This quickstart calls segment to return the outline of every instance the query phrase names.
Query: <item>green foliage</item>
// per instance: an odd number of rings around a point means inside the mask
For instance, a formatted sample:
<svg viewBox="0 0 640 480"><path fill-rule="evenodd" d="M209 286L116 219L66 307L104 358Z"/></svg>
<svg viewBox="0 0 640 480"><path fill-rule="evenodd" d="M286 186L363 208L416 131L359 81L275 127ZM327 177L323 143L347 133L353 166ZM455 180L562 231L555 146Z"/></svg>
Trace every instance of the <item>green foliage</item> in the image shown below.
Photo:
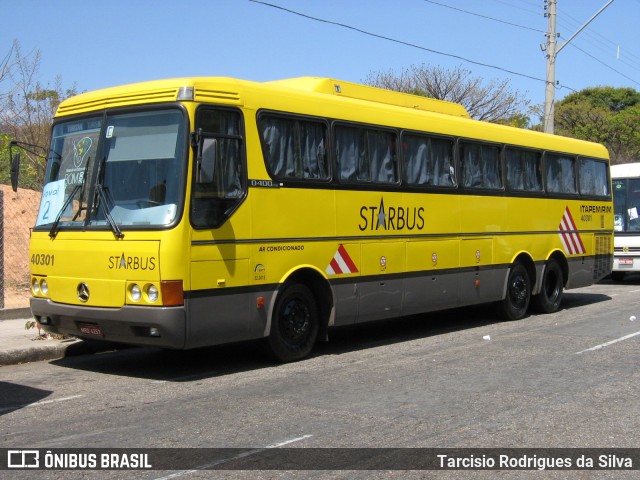
<svg viewBox="0 0 640 480"><path fill-rule="evenodd" d="M632 107L640 103L640 93L631 88L618 88L606 87L595 87L584 89L579 92L572 93L563 99L558 105L578 103L586 103L590 105L594 108L607 110L611 112L619 112L629 107Z"/></svg>
<svg viewBox="0 0 640 480"><path fill-rule="evenodd" d="M555 118L555 127L558 134L600 143L604 144L609 150L613 164L640 160L640 93L631 88L593 87L572 94L566 97L556 105Z"/></svg>
<svg viewBox="0 0 640 480"><path fill-rule="evenodd" d="M528 115L524 113L516 113L509 117L504 118L496 121L496 123L509 126L520 128L525 128L530 124L530 119Z"/></svg>

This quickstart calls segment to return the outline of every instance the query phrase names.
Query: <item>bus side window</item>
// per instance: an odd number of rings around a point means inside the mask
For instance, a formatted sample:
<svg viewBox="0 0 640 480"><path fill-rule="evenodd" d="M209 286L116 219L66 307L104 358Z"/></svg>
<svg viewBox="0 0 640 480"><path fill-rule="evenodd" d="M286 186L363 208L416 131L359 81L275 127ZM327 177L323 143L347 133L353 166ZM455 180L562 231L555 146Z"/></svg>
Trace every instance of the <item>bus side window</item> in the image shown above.
<svg viewBox="0 0 640 480"><path fill-rule="evenodd" d="M463 181L463 186L470 188L489 189L498 189L502 188L502 183L500 171L500 149L494 145L487 145L476 143L471 143L461 142L460 146L461 150L461 157Z"/></svg>
<svg viewBox="0 0 640 480"><path fill-rule="evenodd" d="M600 196L609 197L609 184L607 180L607 165L605 162L587 158L581 158L579 164L579 177L580 191L581 195L594 196Z"/></svg>
<svg viewBox="0 0 640 480"><path fill-rule="evenodd" d="M397 156L396 149L396 133L387 131L360 127L339 125L335 127L335 144L339 175L340 180L351 182L387 184L395 184L398 180Z"/></svg>
<svg viewBox="0 0 640 480"><path fill-rule="evenodd" d="M202 157L197 159L194 168L190 216L192 224L197 228L213 228L221 225L244 197L246 190L241 116L236 110L214 109L205 107L198 110L196 116L196 129L203 132L199 147Z"/></svg>
<svg viewBox="0 0 640 480"><path fill-rule="evenodd" d="M575 178L574 161L576 160L572 157L564 156L548 153L546 153L544 159L547 191L550 193L569 194L573 194L577 193Z"/></svg>
<svg viewBox="0 0 640 480"><path fill-rule="evenodd" d="M264 113L260 115L259 120L264 159L268 170L273 178L283 180L291 179L328 180L329 176L328 158L326 154L327 134L327 127L324 122L285 117L278 115Z"/></svg>
<svg viewBox="0 0 640 480"><path fill-rule="evenodd" d="M452 165L453 151L453 143L451 140L408 134L403 136L404 180L410 185L423 186L444 186L448 187L455 186L455 173Z"/></svg>
<svg viewBox="0 0 640 480"><path fill-rule="evenodd" d="M541 153L536 151L520 149L508 146L505 150L505 157L507 184L510 189L514 191L542 192L541 163Z"/></svg>

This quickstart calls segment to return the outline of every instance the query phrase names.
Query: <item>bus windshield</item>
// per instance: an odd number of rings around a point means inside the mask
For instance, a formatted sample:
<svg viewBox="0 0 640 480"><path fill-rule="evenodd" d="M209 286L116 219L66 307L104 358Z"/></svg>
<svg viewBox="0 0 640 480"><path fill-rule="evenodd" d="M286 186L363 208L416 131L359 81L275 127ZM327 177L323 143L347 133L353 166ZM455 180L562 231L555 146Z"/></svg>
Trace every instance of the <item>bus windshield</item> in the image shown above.
<svg viewBox="0 0 640 480"><path fill-rule="evenodd" d="M617 232L640 232L640 178L613 179L614 203L614 230Z"/></svg>
<svg viewBox="0 0 640 480"><path fill-rule="evenodd" d="M60 228L76 226L101 228L110 227L119 233L119 227L145 226L160 227L169 225L176 219L183 196L183 172L186 166L184 124L183 115L178 109L107 115L58 123L54 126L41 203L35 226L51 228L52 235Z"/></svg>

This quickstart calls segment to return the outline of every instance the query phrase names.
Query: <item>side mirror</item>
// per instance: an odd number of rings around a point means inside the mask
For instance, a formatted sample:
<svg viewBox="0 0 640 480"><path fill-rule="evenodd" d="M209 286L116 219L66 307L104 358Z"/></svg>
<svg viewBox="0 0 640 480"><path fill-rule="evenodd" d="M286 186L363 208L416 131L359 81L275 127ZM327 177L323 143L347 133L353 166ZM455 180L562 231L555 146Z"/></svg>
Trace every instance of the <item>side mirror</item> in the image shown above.
<svg viewBox="0 0 640 480"><path fill-rule="evenodd" d="M20 166L20 152L12 153L12 147L14 144L13 141L10 145L9 153L10 159L10 175L12 188L14 192L17 192L18 186L18 182Z"/></svg>

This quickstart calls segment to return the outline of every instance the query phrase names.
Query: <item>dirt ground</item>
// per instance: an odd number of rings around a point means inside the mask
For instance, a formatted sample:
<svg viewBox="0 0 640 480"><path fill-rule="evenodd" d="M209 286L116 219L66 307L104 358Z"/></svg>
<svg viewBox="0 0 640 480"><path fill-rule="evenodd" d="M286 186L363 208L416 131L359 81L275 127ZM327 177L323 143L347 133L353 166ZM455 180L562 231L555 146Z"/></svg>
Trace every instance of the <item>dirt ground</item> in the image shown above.
<svg viewBox="0 0 640 480"><path fill-rule="evenodd" d="M12 191L11 187L7 185L0 185L3 196L3 224L2 239L4 251L4 259L2 275L4 290L4 309L29 307L30 290L29 285L29 242L30 232L36 220L41 194L42 193L20 188L17 193Z"/></svg>

